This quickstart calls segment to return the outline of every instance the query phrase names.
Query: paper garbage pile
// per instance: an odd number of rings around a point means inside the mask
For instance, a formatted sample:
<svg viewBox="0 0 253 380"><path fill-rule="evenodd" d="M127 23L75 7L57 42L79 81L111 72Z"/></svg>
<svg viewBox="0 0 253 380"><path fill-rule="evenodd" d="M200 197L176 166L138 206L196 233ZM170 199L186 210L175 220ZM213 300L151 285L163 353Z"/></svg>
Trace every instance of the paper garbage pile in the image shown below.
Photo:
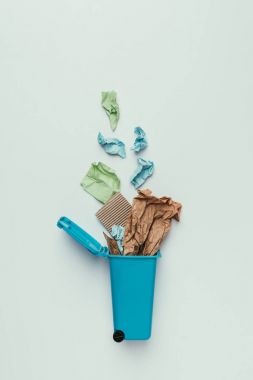
<svg viewBox="0 0 253 380"><path fill-rule="evenodd" d="M159 249L161 243L171 228L172 219L179 221L181 208L181 204L173 201L171 198L166 197L156 198L149 189L144 190L138 190L138 195L134 198L131 210L122 225L113 225L111 229L111 234L112 238L104 234L106 238L110 252L117 255L121 254L126 255L155 255Z"/></svg>
<svg viewBox="0 0 253 380"><path fill-rule="evenodd" d="M104 234L110 253L114 255L142 255L147 256L155 255L159 249L163 240L168 233L171 227L172 219L179 221L182 205L165 196L157 197L148 189L139 189L153 173L154 169L154 162L138 156L137 161L137 167L130 179L130 183L134 186L138 193L134 198L131 205L128 201L120 192L121 182L118 176L114 170L102 162L92 163L81 183L83 189L104 205L97 211L96 216L106 229L110 235ZM102 92L102 106L108 115L112 131L116 130L119 119L119 107L116 99L117 95L115 91L109 92ZM100 131L98 134L98 142L107 154L119 156L123 159L127 157L125 143L117 138L110 138L104 137ZM141 127L135 127L134 132L136 136L133 144L130 149L137 154L148 147L147 135Z"/></svg>

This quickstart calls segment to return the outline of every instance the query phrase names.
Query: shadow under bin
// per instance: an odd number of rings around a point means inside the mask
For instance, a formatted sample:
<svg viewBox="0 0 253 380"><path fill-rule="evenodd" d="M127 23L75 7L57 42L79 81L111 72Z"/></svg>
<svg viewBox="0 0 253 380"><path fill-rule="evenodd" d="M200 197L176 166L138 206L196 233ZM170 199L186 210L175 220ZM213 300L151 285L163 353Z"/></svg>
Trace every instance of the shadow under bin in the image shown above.
<svg viewBox="0 0 253 380"><path fill-rule="evenodd" d="M103 246L95 239L68 218L63 217L58 220L57 226L61 228L93 254L108 259L110 267L111 288L113 312L114 329L113 338L116 342L120 342L124 340L145 340L149 339L151 335L154 293L156 270L157 259L161 257L160 252L153 256L115 255L111 255L107 247Z"/></svg>

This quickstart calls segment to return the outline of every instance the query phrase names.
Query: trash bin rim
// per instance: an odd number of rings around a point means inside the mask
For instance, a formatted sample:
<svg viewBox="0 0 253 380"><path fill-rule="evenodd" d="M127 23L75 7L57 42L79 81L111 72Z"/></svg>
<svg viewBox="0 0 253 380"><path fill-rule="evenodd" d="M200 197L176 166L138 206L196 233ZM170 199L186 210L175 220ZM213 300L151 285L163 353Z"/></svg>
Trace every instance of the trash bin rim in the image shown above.
<svg viewBox="0 0 253 380"><path fill-rule="evenodd" d="M108 258L119 259L154 259L152 260L156 259L161 258L161 254L159 250L156 255L149 256L139 255L140 256L134 255L114 255L108 254L107 256Z"/></svg>

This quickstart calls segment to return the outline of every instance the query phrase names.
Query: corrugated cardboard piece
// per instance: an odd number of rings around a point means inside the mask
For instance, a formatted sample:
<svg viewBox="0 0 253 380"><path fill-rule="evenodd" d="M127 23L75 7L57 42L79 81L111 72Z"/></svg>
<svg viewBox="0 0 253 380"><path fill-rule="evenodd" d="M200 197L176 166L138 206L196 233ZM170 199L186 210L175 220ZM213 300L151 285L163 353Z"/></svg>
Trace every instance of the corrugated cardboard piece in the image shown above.
<svg viewBox="0 0 253 380"><path fill-rule="evenodd" d="M124 227L126 224L127 219L132 209L131 205L127 200L122 194L118 192L118 193L113 196L96 214L97 217L107 230L110 234L113 225L120 225Z"/></svg>

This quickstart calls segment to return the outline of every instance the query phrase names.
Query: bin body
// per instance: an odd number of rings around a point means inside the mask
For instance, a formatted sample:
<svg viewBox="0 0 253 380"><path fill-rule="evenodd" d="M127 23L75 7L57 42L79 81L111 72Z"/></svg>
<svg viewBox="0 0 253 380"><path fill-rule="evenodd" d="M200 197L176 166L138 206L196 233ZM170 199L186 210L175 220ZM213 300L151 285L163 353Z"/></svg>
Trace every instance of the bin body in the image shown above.
<svg viewBox="0 0 253 380"><path fill-rule="evenodd" d="M152 320L153 305L157 258L161 257L159 252L154 256L121 256L109 255L111 284L112 301L113 311L114 331L119 330L124 332L125 340L146 340L151 336Z"/></svg>
<svg viewBox="0 0 253 380"><path fill-rule="evenodd" d="M137 256L111 255L107 247L102 246L99 242L67 217L62 217L57 221L57 226L62 229L94 255L109 259L110 267L111 287L113 311L114 329L115 333L121 334L113 337L115 341L130 340L146 340L151 336L153 304L156 268L157 259L161 256L159 251L153 256Z"/></svg>

